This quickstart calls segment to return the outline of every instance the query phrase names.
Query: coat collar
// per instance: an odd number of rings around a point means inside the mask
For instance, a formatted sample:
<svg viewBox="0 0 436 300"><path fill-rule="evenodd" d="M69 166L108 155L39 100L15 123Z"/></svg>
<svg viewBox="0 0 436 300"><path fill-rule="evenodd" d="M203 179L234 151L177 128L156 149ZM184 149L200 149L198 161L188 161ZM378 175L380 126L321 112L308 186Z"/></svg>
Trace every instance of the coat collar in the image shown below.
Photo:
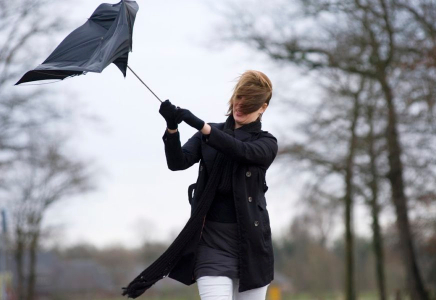
<svg viewBox="0 0 436 300"><path fill-rule="evenodd" d="M252 137L252 133L254 133L255 132L250 132L242 130L239 130L239 128L234 131L235 137L237 139L241 141L247 141Z"/></svg>
<svg viewBox="0 0 436 300"><path fill-rule="evenodd" d="M222 131L226 127L227 127L231 126L232 130L224 130L226 131L237 139L241 141L246 141L250 139L253 134L261 132L261 128L262 126L261 121L257 120L253 122L244 125L236 129L233 129L234 127L235 122L233 116L234 115L229 115L226 121L226 122L220 124L220 128Z"/></svg>

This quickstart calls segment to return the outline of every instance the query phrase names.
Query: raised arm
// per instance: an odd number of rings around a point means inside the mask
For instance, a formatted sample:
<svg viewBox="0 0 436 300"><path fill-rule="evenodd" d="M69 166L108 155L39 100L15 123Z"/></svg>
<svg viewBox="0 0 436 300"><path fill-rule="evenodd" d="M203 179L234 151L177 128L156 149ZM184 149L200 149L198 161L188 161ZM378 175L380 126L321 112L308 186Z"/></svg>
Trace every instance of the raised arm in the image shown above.
<svg viewBox="0 0 436 300"><path fill-rule="evenodd" d="M177 129L180 122L176 122L176 115L177 107L167 100L161 104L159 111L166 121L167 125L163 138L168 168L174 171L187 169L195 163L199 161L201 157L201 134L199 133L194 134L182 147L180 141L180 135Z"/></svg>
<svg viewBox="0 0 436 300"><path fill-rule="evenodd" d="M182 147L181 145L179 132L171 133L166 129L163 138L168 168L173 171L184 170L196 163L201 159L201 133L199 132L195 133Z"/></svg>
<svg viewBox="0 0 436 300"><path fill-rule="evenodd" d="M243 163L254 164L267 168L271 165L275 158L278 150L277 139L272 135L268 133L262 133L260 138L254 141L243 142L237 139L215 127L205 124L204 127L209 126L209 135L203 135L203 139L207 144L235 160Z"/></svg>
<svg viewBox="0 0 436 300"><path fill-rule="evenodd" d="M260 138L255 141L245 142L239 140L227 134L215 127L212 127L197 117L188 110L184 109L179 109L176 113L176 120L178 123L183 120L189 125L199 130L203 135L203 139L208 145L240 162L259 165L265 168L268 168L276 157L278 149L276 137L268 133L261 133Z"/></svg>

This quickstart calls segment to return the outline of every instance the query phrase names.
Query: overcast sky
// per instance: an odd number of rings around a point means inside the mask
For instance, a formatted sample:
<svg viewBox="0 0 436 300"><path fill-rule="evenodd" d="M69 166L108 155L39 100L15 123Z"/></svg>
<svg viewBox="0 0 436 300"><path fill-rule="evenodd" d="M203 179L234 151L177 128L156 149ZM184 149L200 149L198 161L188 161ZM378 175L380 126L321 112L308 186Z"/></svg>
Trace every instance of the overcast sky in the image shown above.
<svg viewBox="0 0 436 300"><path fill-rule="evenodd" d="M60 226L61 230L55 240L62 245L69 245L81 242L89 242L101 247L119 243L127 247L136 247L146 239L170 241L181 229L189 217L190 209L187 197L187 187L196 180L198 164L185 171L172 172L167 168L162 139L166 123L158 112L160 104L129 71L126 80L115 66L111 65L101 74L91 73L48 86L57 89L70 101L85 103L87 112L98 115L105 123L91 126L86 122L78 122L73 146L78 156L89 158L101 169L98 191L58 203L48 212L46 225ZM217 48L209 43L221 34L214 29L220 18L201 0L167 1L138 1L140 7L136 20L133 37L133 50L129 58L129 64L162 100L169 99L178 106L187 108L207 122L223 122L236 77L248 69L261 70L269 76L275 88L271 105L264 115L262 127L280 138L281 134L293 135L291 131L285 129L296 116L293 112L281 112L277 95L285 95L291 90L298 92L298 74L283 70L272 64L264 57L240 45L225 45ZM280 234L287 226L298 205L297 195L299 182L288 180L276 163L267 172L267 181L270 188L266 195L273 234ZM71 8L72 30L84 23L102 0L82 0L80 5ZM196 131L183 123L180 128L182 144Z"/></svg>

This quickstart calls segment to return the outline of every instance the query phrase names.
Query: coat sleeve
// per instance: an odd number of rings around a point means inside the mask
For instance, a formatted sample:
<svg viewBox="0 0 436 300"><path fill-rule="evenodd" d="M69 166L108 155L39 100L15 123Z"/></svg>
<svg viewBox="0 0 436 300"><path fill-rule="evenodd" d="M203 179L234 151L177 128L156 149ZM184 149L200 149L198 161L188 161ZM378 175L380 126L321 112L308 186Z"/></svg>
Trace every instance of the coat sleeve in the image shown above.
<svg viewBox="0 0 436 300"><path fill-rule="evenodd" d="M178 132L171 134L166 129L163 138L168 168L173 171L184 170L190 167L201 159L201 133L199 132L195 133L183 146L181 146L179 130Z"/></svg>
<svg viewBox="0 0 436 300"><path fill-rule="evenodd" d="M237 139L215 127L211 126L211 133L202 137L205 142L212 147L237 161L248 164L255 164L267 168L271 165L275 158L278 150L277 139L272 135L268 133L262 134L261 137L254 141L244 142Z"/></svg>

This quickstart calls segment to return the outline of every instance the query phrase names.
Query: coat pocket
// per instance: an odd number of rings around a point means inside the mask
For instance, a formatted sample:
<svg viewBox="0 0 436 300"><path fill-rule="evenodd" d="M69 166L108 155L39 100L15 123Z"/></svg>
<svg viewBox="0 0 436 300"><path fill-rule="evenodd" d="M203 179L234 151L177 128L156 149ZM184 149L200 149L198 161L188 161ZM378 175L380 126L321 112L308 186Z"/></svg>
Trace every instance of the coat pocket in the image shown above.
<svg viewBox="0 0 436 300"><path fill-rule="evenodd" d="M262 227L263 236L267 246L271 241L271 234L270 221L268 212L266 208L266 203L265 198L260 198L257 204L260 211L259 212L261 217Z"/></svg>

